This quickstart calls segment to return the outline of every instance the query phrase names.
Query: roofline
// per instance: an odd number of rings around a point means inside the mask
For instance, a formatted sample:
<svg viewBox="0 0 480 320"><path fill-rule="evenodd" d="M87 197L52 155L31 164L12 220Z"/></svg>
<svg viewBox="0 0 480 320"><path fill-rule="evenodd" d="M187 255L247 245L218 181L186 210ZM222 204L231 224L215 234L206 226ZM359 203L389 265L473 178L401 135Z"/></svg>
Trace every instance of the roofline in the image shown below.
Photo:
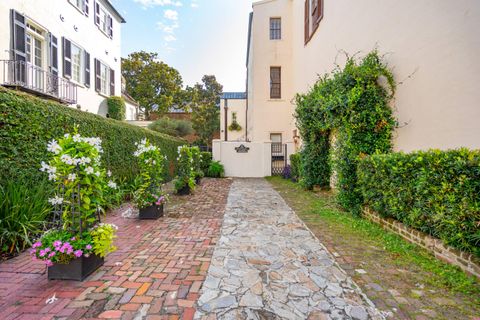
<svg viewBox="0 0 480 320"><path fill-rule="evenodd" d="M110 1L111 0L105 0L104 2L115 15L120 19L121 23L126 23L126 21L123 17L112 4Z"/></svg>
<svg viewBox="0 0 480 320"><path fill-rule="evenodd" d="M253 16L253 12L254 11L250 12L249 17L248 35L247 44L247 48L246 65L248 69L248 65L250 56L250 52L251 40L252 32Z"/></svg>

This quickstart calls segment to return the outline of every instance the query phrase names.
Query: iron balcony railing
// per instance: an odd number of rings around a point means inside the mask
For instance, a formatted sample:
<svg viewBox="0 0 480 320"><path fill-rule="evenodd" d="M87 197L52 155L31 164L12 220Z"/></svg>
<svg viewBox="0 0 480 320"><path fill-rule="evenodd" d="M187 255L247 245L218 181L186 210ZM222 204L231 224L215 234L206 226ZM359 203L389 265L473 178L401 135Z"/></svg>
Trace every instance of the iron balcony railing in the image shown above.
<svg viewBox="0 0 480 320"><path fill-rule="evenodd" d="M1 85L6 86L18 87L32 93L58 100L64 103L73 104L77 104L77 85L65 79L32 64L24 61L4 60L0 60L1 74Z"/></svg>

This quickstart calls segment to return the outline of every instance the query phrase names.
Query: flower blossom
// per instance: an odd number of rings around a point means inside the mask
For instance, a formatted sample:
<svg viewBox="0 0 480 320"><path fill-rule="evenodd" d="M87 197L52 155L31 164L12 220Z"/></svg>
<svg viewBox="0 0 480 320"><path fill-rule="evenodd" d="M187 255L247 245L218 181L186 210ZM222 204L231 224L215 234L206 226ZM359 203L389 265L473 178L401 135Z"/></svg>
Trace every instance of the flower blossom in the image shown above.
<svg viewBox="0 0 480 320"><path fill-rule="evenodd" d="M55 154L59 154L62 149L61 147L56 140L55 141L54 139L49 142L48 142L47 146L47 150Z"/></svg>
<svg viewBox="0 0 480 320"><path fill-rule="evenodd" d="M83 251L81 250L76 250L74 253L75 257L79 258L80 257L83 255Z"/></svg>
<svg viewBox="0 0 480 320"><path fill-rule="evenodd" d="M75 181L76 177L76 174L74 173L72 173L68 175L68 180L71 181Z"/></svg>
<svg viewBox="0 0 480 320"><path fill-rule="evenodd" d="M93 174L94 172L94 171L93 167L90 166L86 168L85 171L87 174Z"/></svg>
<svg viewBox="0 0 480 320"><path fill-rule="evenodd" d="M53 205L59 205L63 203L64 199L60 197L56 196L53 198L48 199L48 202Z"/></svg>
<svg viewBox="0 0 480 320"><path fill-rule="evenodd" d="M116 189L117 188L117 184L113 181L111 179L108 183L108 186L113 189Z"/></svg>

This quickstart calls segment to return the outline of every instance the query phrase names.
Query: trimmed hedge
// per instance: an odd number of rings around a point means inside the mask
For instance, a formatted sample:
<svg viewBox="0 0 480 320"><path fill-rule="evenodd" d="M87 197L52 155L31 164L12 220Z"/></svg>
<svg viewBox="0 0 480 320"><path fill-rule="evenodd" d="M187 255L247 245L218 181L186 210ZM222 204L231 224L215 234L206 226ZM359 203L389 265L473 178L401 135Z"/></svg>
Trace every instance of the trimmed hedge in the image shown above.
<svg viewBox="0 0 480 320"><path fill-rule="evenodd" d="M178 146L184 144L183 140L178 139L118 121L67 107L57 103L37 98L30 95L0 87L0 184L4 185L6 181L15 181L29 185L35 184L39 180L44 179L45 175L39 171L40 161L46 161L48 156L46 150L48 141L62 136L67 132L71 132L75 124L79 124L79 133L84 136L99 136L103 141L104 154L102 158L106 167L111 170L114 176L118 178L125 178L127 183L132 183L138 171L133 154L136 148L134 143L146 138L161 148L163 154L167 156L170 165L167 173L169 179L173 176Z"/></svg>
<svg viewBox="0 0 480 320"><path fill-rule="evenodd" d="M126 107L125 100L121 97L116 96L112 96L112 97L107 98L108 112L108 114L110 118L122 121L126 120L125 119L126 111Z"/></svg>
<svg viewBox="0 0 480 320"><path fill-rule="evenodd" d="M385 217L391 217L411 227L441 239L447 244L462 250L468 251L480 257L480 150L470 151L466 149L443 151L434 150L409 154L397 153L382 155L373 155L362 159L359 163L358 171L359 187L365 200L365 204Z"/></svg>
<svg viewBox="0 0 480 320"><path fill-rule="evenodd" d="M300 179L301 173L301 154L299 153L295 153L290 155L290 164L291 178L297 181Z"/></svg>

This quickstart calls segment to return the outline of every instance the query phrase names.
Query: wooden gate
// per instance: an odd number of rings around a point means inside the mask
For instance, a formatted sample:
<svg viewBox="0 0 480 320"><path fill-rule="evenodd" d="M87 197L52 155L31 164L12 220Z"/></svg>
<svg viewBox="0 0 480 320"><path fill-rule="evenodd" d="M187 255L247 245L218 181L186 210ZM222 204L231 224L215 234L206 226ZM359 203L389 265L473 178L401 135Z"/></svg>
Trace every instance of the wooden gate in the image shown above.
<svg viewBox="0 0 480 320"><path fill-rule="evenodd" d="M278 143L272 143L271 146L271 175L274 176L281 176L283 173L287 164L287 146L286 144Z"/></svg>

